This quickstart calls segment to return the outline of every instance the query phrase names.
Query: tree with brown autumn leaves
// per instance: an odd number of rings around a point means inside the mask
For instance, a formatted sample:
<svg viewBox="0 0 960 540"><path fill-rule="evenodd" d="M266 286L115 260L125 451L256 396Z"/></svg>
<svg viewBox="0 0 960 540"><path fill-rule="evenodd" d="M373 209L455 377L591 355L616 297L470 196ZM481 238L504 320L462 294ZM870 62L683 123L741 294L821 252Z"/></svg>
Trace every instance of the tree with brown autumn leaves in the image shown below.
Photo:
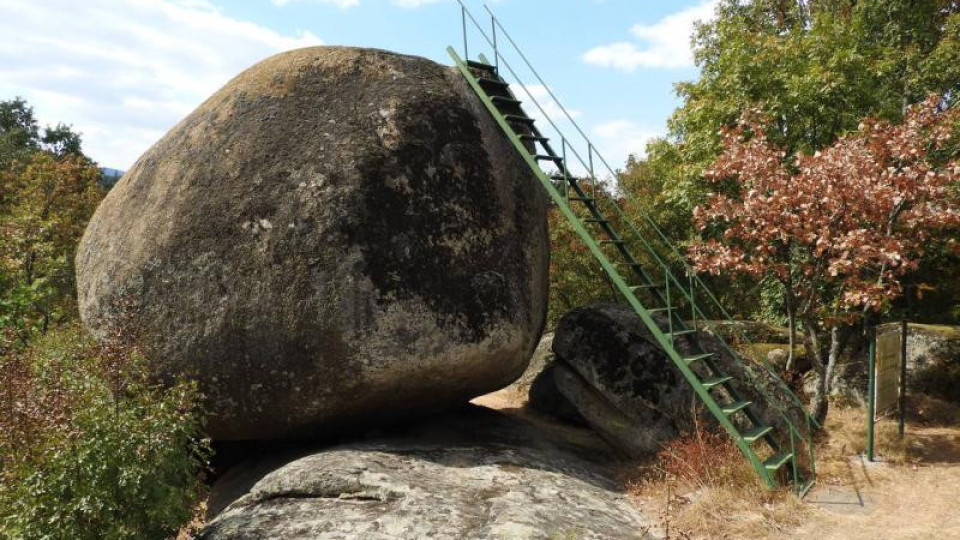
<svg viewBox="0 0 960 540"><path fill-rule="evenodd" d="M827 414L830 385L835 365L856 330L856 323L871 312L882 312L902 291L900 279L916 267L923 256L939 239L938 232L960 225L957 184L960 179L960 161L938 155L956 129L960 116L956 110L942 110L941 99L933 97L909 109L900 125L874 119L865 120L857 130L815 154L788 155L785 149L771 142L763 126L769 124L757 113L745 115L740 125L723 132L724 151L706 176L717 189L694 211L695 222L702 238L692 244L690 254L699 272L730 273L777 280L782 288L792 338L798 329L802 331L806 350L817 376L816 392L811 401L814 416L821 423Z"/></svg>

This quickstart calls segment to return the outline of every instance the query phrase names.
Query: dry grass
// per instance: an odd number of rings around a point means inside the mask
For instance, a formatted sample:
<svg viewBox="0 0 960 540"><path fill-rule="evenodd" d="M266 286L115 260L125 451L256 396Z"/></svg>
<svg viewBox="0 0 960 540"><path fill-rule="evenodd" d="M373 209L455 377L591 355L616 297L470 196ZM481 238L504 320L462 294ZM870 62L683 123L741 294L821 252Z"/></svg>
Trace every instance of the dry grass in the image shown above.
<svg viewBox="0 0 960 540"><path fill-rule="evenodd" d="M651 463L632 469L626 480L629 493L648 515L659 515L661 526L670 538L693 539L732 539L792 537L796 532L823 525L824 530L834 525L841 531L846 516L837 516L802 501L788 490L772 491L763 488L751 467L725 435L700 428L666 446ZM908 401L908 426L906 439L899 439L897 423L893 418L877 422L875 434L876 455L885 465L866 469L857 457L866 451L866 415L863 409L834 404L818 445L818 489L840 489L871 493L876 500L885 501L879 494L908 492L917 475L933 467L956 467L960 445L960 407L934 398L915 396ZM842 538L855 532L850 530L834 538ZM852 517L850 527L860 526Z"/></svg>
<svg viewBox="0 0 960 540"><path fill-rule="evenodd" d="M826 423L826 434L819 445L818 456L819 466L818 475L820 484L847 485L851 484L850 457L865 454L867 441L866 411L862 408L848 407L833 407ZM875 424L875 454L879 460L896 466L921 464L936 459L937 448L926 443L922 437L908 432L902 440L899 435L897 421L893 418L884 418ZM960 422L960 406L933 397L918 395L908 399L908 425L920 427L955 426Z"/></svg>
<svg viewBox="0 0 960 540"><path fill-rule="evenodd" d="M661 527L669 538L710 539L744 538L758 533L773 534L801 523L805 510L801 501L789 490L769 491L762 486L755 472L725 434L698 426L692 432L665 445L652 463L635 470L626 482L629 494L649 513L653 511L659 515Z"/></svg>

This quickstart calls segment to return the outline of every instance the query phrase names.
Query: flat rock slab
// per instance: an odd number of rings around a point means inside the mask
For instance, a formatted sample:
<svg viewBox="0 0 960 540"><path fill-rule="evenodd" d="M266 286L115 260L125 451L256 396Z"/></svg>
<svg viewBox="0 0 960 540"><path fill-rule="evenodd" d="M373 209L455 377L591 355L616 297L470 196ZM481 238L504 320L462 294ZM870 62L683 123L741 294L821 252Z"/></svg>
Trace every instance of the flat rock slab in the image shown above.
<svg viewBox="0 0 960 540"><path fill-rule="evenodd" d="M361 442L324 449L303 449L298 455L279 459L276 468L252 462L231 471L213 490L213 499L220 499L224 490L235 490L246 482L251 487L210 522L200 538L207 540L298 539L543 539L566 538L589 539L644 539L661 537L648 520L627 499L612 480L607 450L600 441L557 431L487 409L471 407L393 435L384 435Z"/></svg>
<svg viewBox="0 0 960 540"><path fill-rule="evenodd" d="M813 490L804 501L815 506L835 513L847 515L852 514L870 514L873 506L869 497L854 487L847 486L839 487L832 486Z"/></svg>

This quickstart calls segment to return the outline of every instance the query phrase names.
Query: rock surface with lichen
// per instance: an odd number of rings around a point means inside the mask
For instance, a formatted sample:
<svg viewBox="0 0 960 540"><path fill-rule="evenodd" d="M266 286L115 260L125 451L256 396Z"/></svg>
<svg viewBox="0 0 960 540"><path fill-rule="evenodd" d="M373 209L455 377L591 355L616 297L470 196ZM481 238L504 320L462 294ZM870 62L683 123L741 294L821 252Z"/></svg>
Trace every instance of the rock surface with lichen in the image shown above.
<svg viewBox="0 0 960 540"><path fill-rule="evenodd" d="M519 539L640 540L662 538L661 532L629 500L615 479L612 457L602 442L585 430L561 429L478 407L456 411L420 425L329 448L297 448L283 455L275 450L235 467L211 488L211 508L216 515L198 537L203 540L305 539Z"/></svg>
<svg viewBox="0 0 960 540"><path fill-rule="evenodd" d="M88 226L77 255L79 302L84 324L100 339L120 333L138 344L161 380L196 378L207 398L210 434L217 439L276 439L320 436L339 429L450 406L507 385L524 371L545 321L548 253L545 198L535 179L457 71L420 58L367 49L313 47L276 55L241 73L175 127L142 156L105 199Z"/></svg>
<svg viewBox="0 0 960 540"><path fill-rule="evenodd" d="M629 305L601 303L570 310L558 323L553 339L554 363L538 376L531 388L528 408L570 422L587 424L610 443L628 455L639 457L657 453L664 443L691 429L697 411L702 405L689 383ZM730 383L738 394L753 404L751 409L765 424L775 427L778 433L789 433L784 422L785 417L802 430L806 427L805 411L789 398L776 376L761 365L750 360L739 361L707 330L676 337L673 345L682 356L689 357L701 352L713 353L712 360L724 374L735 378ZM722 404L736 401L723 387L715 387L710 393ZM690 365L691 369L703 380L714 376L701 361ZM730 419L744 429L751 427L740 414ZM666 320L655 316L661 327L666 328Z"/></svg>

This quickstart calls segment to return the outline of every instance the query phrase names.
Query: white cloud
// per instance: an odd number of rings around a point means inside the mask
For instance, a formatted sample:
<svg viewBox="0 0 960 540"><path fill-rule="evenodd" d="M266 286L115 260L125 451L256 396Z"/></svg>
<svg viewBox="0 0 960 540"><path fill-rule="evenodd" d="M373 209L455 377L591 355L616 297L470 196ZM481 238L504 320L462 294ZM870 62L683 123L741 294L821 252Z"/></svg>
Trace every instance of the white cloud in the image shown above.
<svg viewBox="0 0 960 540"><path fill-rule="evenodd" d="M545 86L537 84L538 85L524 85L516 91L519 100L524 101L524 108L527 113L537 120L538 125L545 126L550 126L546 119L548 117L559 125L563 123L569 122L559 103L551 97L550 93ZM581 116L581 111L574 109L567 109L567 112L574 120ZM533 102L539 103L539 107Z"/></svg>
<svg viewBox="0 0 960 540"><path fill-rule="evenodd" d="M402 7L409 8L415 8L424 5L438 2L446 0L391 0L396 4Z"/></svg>
<svg viewBox="0 0 960 540"><path fill-rule="evenodd" d="M632 121L621 119L597 125L592 130L597 140L597 144L602 150L610 165L615 168L624 166L629 156L634 155L640 157L644 156L647 143L652 139L658 136L657 132Z"/></svg>
<svg viewBox="0 0 960 540"><path fill-rule="evenodd" d="M20 94L32 104L41 122L67 122L83 134L85 151L104 165L126 169L160 136L237 73L267 56L285 50L322 43L318 37L306 31L292 37L258 25L228 17L203 0L47 0L5 0L0 25L0 99L8 99Z"/></svg>
<svg viewBox="0 0 960 540"><path fill-rule="evenodd" d="M389 0L396 5L405 8L416 8L428 4L444 1L447 0ZM318 3L331 4L342 9L359 5L360 0L311 0ZM279 6L283 6L299 0L271 0L272 3Z"/></svg>
<svg viewBox="0 0 960 540"><path fill-rule="evenodd" d="M640 67L655 68L681 68L693 66L693 60L690 42L695 22L710 19L714 16L718 0L707 0L699 5L671 14L652 24L636 24L629 30L641 43L623 41L593 48L583 55L583 60L589 64L626 71L632 71Z"/></svg>
<svg viewBox="0 0 960 540"><path fill-rule="evenodd" d="M359 0L313 0L318 2L323 3L331 4L342 9L355 6L359 4ZM283 6L297 0L271 0L274 5Z"/></svg>

